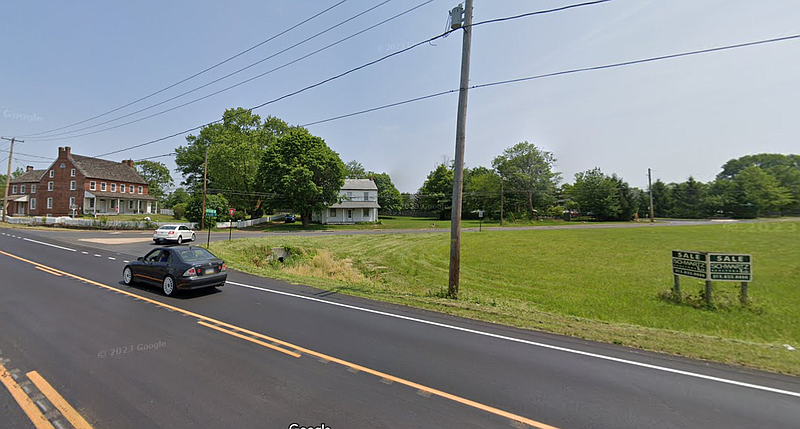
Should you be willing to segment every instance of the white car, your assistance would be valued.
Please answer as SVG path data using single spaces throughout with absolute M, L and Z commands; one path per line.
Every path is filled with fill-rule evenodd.
M 170 242 L 174 242 L 180 244 L 186 241 L 195 241 L 196 237 L 195 232 L 191 229 L 182 225 L 163 225 L 154 231 L 153 239 L 155 243 Z

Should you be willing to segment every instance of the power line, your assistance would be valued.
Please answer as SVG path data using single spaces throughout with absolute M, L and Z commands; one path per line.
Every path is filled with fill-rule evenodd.
M 537 11 L 506 17 L 482 21 L 463 27 L 473 27 L 481 25 L 501 22 L 523 18 L 538 15 L 552 13 L 585 6 L 589 6 L 613 1 L 615 0 L 600 0 L 569 5 L 552 9 Z
M 37 133 L 30 134 L 27 136 L 33 136 L 50 133 L 54 131 L 58 131 L 88 122 L 95 119 L 102 117 L 120 110 L 161 93 L 214 69 L 269 42 L 282 35 L 316 18 L 346 2 L 348 0 L 342 0 L 337 3 L 273 36 L 253 46 L 207 68 L 186 78 L 150 94 L 124 105 L 88 119 L 65 126 Z
M 136 162 L 160 158 L 170 156 L 174 156 L 177 154 L 174 152 L 166 154 L 165 154 L 148 157 L 135 160 L 133 161 Z
M 385 60 L 404 53 L 423 45 L 444 37 L 459 29 L 452 29 L 445 32 L 384 56 L 328 78 L 316 83 L 297 90 L 247 109 L 247 111 L 255 110 L 320 86 L 381 62 Z M 223 119 L 219 119 L 203 125 L 198 126 L 154 140 L 103 154 L 97 155 L 99 157 L 118 153 L 134 149 L 148 145 L 187 133 L 223 121 Z M 540 11 L 534 14 L 540 14 L 557 12 L 565 9 L 563 8 Z M 514 17 L 510 17 L 506 19 L 519 19 L 530 15 L 531 14 Z M 431 0 L 415 7 L 403 13 L 407 13 L 416 8 L 428 3 L 433 0 Z M 573 6 L 574 7 L 592 5 L 596 3 L 586 3 Z M 472 25 L 478 25 L 484 22 L 479 22 Z
M 157 103 L 124 115 L 86 127 L 33 139 L 30 141 L 49 141 L 75 138 L 98 133 L 134 123 L 166 113 L 229 90 L 267 75 L 325 50 L 369 30 L 433 1 L 429 0 L 424 3 L 405 12 L 345 38 L 337 42 L 261 74 L 202 97 L 166 110 L 113 127 L 107 128 L 94 132 L 59 138 L 53 138 L 94 128 L 126 118 L 162 105 L 212 85 L 251 68 L 316 38 L 345 24 L 387 3 L 392 0 L 384 0 L 384 1 L 303 40 L 247 66 L 239 69 L 207 83 Z
M 791 40 L 800 38 L 800 34 L 793 35 L 718 47 L 642 59 L 596 66 L 574 69 L 507 80 L 498 81 L 470 86 L 469 89 L 477 89 L 528 81 L 583 72 L 614 68 L 658 61 L 703 54 L 771 43 Z M 457 89 L 449 90 L 392 103 L 359 111 L 312 122 L 302 125 L 304 127 L 350 117 L 385 109 L 454 93 L 460 91 Z

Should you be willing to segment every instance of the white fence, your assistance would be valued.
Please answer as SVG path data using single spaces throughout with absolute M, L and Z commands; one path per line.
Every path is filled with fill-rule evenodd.
M 34 225 L 61 225 L 71 227 L 98 228 L 105 229 L 148 229 L 154 226 L 169 225 L 182 225 L 192 228 L 198 228 L 198 224 L 186 222 L 156 222 L 134 221 L 122 221 L 110 219 L 94 219 L 63 217 L 7 217 L 7 222 L 11 224 Z M 244 228 L 269 222 L 274 219 L 283 219 L 284 215 L 273 216 L 250 220 L 233 222 L 233 228 Z M 217 222 L 216 228 L 231 228 L 231 222 Z

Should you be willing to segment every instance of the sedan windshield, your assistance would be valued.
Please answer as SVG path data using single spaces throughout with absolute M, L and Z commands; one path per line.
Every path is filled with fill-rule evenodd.
M 184 262 L 197 262 L 210 260 L 218 258 L 206 250 L 202 248 L 186 248 L 184 249 L 176 249 L 174 250 Z

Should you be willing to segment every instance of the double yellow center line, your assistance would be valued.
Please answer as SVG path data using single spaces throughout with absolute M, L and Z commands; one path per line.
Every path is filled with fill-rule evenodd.
M 158 301 L 97 282 L 63 271 L 52 268 L 0 250 L 2 255 L 33 265 L 38 268 L 68 277 L 122 294 L 164 308 L 197 318 L 198 324 L 259 345 L 299 358 L 302 353 L 344 366 L 354 371 L 362 371 L 383 379 L 395 382 L 415 389 L 428 395 L 434 395 L 492 414 L 503 417 L 515 422 L 542 429 L 559 429 L 552 426 L 490 406 L 394 376 L 299 346 L 215 319 Z M 254 338 L 259 338 L 268 342 L 258 340 Z M 286 347 L 285 349 L 274 344 Z

